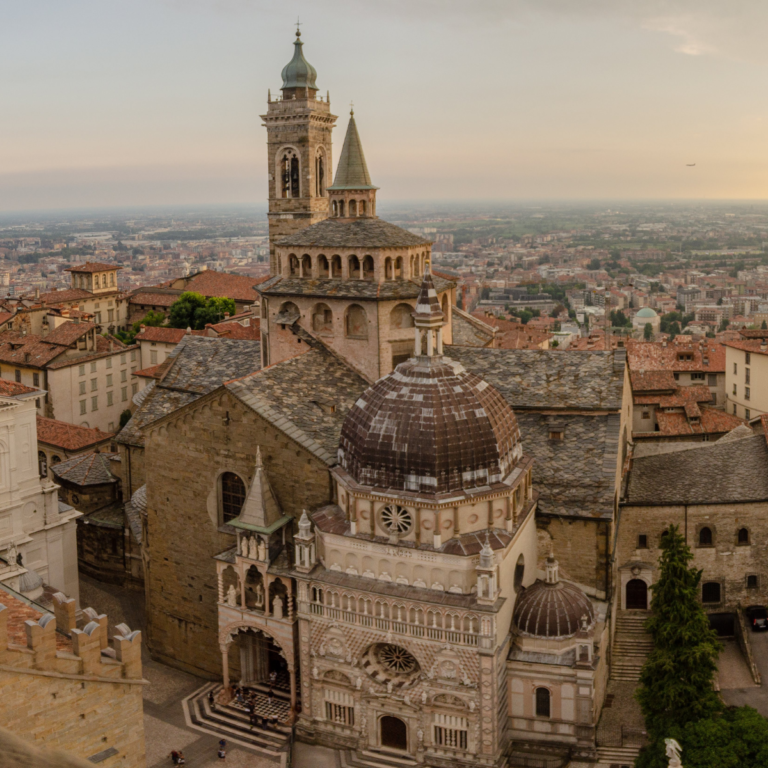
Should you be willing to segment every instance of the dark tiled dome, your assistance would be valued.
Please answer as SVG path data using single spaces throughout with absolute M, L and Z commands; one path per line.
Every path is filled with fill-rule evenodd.
M 558 580 L 556 563 L 552 569 L 551 560 L 548 564 L 548 581 L 538 580 L 520 594 L 517 600 L 513 616 L 513 623 L 522 636 L 549 638 L 562 638 L 574 636 L 579 629 L 583 615 L 588 617 L 588 627 L 594 623 L 594 610 L 591 602 L 581 589 L 575 586 Z
M 467 371 L 458 362 L 440 356 L 411 358 L 364 392 L 350 411 L 342 428 L 338 456 L 341 467 L 359 484 L 384 489 L 435 494 L 473 490 L 502 482 L 522 456 L 520 433 L 514 413 L 501 394 L 481 378 Z

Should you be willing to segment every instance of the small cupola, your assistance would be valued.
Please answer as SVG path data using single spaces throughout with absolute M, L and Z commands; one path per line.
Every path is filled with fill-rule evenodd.
M 294 45 L 294 54 L 292 60 L 282 69 L 282 85 L 283 97 L 288 99 L 293 98 L 310 97 L 310 92 L 313 99 L 318 89 L 316 83 L 317 73 L 314 67 L 304 57 L 300 30 L 297 27 Z
M 372 218 L 376 217 L 376 192 L 378 188 L 372 184 L 354 117 L 354 110 L 351 110 L 348 127 L 333 185 L 327 188 L 332 218 L 345 219 Z

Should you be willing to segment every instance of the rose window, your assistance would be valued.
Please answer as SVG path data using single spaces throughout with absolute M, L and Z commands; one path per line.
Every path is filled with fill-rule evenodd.
M 395 505 L 391 505 L 384 508 L 381 512 L 381 525 L 392 535 L 405 535 L 411 530 L 413 523 L 413 519 L 411 513 L 405 508 Z
M 409 674 L 416 670 L 417 666 L 416 660 L 410 652 L 403 648 L 395 645 L 386 644 L 381 646 L 378 651 L 378 659 L 383 667 L 397 674 Z

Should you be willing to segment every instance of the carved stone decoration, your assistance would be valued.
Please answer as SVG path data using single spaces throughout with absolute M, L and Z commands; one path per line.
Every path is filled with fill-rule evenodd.
M 241 539 L 241 549 L 240 553 L 242 557 L 248 557 L 249 551 L 249 540 L 247 536 L 243 536 Z
M 263 539 L 264 538 L 259 537 L 257 547 L 258 560 L 263 561 L 267 561 L 267 548 L 266 544 Z
M 283 619 L 283 602 L 280 596 L 275 596 L 273 603 L 273 613 L 275 619 Z
M 257 544 L 255 537 L 250 537 L 249 542 L 249 557 L 254 560 L 258 559 Z
M 237 593 L 234 585 L 230 585 L 228 589 L 227 594 L 226 601 L 229 606 L 235 607 L 237 603 Z

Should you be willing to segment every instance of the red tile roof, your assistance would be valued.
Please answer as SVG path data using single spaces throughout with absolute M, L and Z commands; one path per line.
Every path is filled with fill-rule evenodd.
M 64 270 L 68 272 L 89 273 L 101 272 L 109 270 L 118 270 L 123 268 L 115 264 L 111 264 L 94 262 L 85 262 L 87 263 L 77 265 Z
M 14 397 L 24 394 L 40 393 L 40 390 L 12 381 L 0 379 L 0 396 L 7 397 Z
M 768 348 L 762 349 L 761 350 L 762 340 L 753 338 L 754 339 L 745 339 L 738 341 L 729 341 L 723 342 L 724 346 L 733 348 L 752 353 L 759 354 L 768 355 Z
M 55 290 L 41 295 L 40 300 L 50 304 L 63 302 L 76 301 L 83 299 L 93 298 L 94 294 L 88 291 L 81 289 L 68 289 L 64 290 Z
M 176 344 L 180 342 L 187 333 L 185 329 L 170 328 L 164 327 L 146 327 L 135 337 L 137 342 L 142 341 L 168 343 L 172 343 Z
M 665 347 L 662 342 L 644 342 L 627 340 L 627 359 L 630 370 L 647 371 L 654 370 L 687 371 L 717 373 L 725 371 L 725 352 L 723 345 L 711 339 L 705 339 L 699 342 L 686 341 L 678 343 L 676 338 L 674 342 L 668 342 Z M 692 361 L 681 360 L 679 355 L 692 355 Z
M 249 326 L 244 326 L 237 322 L 226 321 L 216 324 L 208 324 L 205 330 L 212 329 L 220 337 L 232 339 L 260 340 L 260 320 L 257 318 L 252 318 Z
M 4 324 L 10 320 L 14 315 L 14 313 L 6 312 L 0 312 L 0 326 Z
M 645 435 L 641 433 L 633 433 L 634 438 L 666 436 L 678 436 L 694 434 L 723 434 L 745 423 L 744 420 L 720 410 L 704 406 L 700 410 L 700 421 L 696 423 L 690 423 L 686 413 L 678 412 L 669 413 L 657 412 L 656 416 L 659 427 L 659 432 L 650 432 Z
M 54 446 L 67 451 L 77 451 L 109 440 L 114 437 L 114 433 L 107 433 L 95 428 L 87 428 L 48 418 L 37 416 L 37 429 L 38 441 Z
M 66 347 L 48 343 L 43 343 L 40 336 L 30 334 L 24 335 L 15 331 L 0 332 L 0 361 L 8 364 L 42 368 L 66 351 Z
M 711 402 L 712 394 L 708 387 L 703 385 L 696 385 L 687 387 L 679 387 L 672 395 L 645 395 L 639 394 L 634 396 L 634 403 L 637 405 L 646 405 L 657 404 L 661 408 L 685 408 L 688 404 L 705 403 Z
M 54 370 L 70 366 L 77 365 L 112 354 L 116 354 L 124 352 L 131 349 L 138 349 L 138 345 L 128 346 L 124 345 L 120 340 L 110 336 L 108 338 L 101 335 L 96 335 L 97 348 L 95 353 L 88 355 L 67 358 L 60 361 L 51 363 L 47 367 Z
M 184 291 L 195 291 L 207 297 L 222 297 L 231 298 L 240 302 L 255 302 L 260 298 L 253 286 L 266 281 L 268 277 L 257 278 L 235 274 L 219 272 L 212 270 L 206 270 L 191 278 L 185 287 Z
M 26 620 L 37 622 L 44 615 L 42 611 L 18 599 L 3 589 L 0 593 L 0 603 L 6 607 L 7 615 L 7 622 L 8 642 L 12 644 L 26 647 L 27 643 L 26 636 Z M 61 633 L 55 632 L 57 650 L 72 651 L 72 642 L 71 638 Z
M 153 306 L 169 307 L 178 299 L 181 294 L 179 293 L 170 294 L 166 293 L 142 292 L 137 292 L 130 297 L 129 303 L 142 305 Z
M 153 366 L 134 372 L 132 375 L 140 377 L 156 379 L 160 379 L 164 370 L 164 363 L 160 363 L 160 364 Z
M 48 344 L 55 344 L 61 346 L 71 346 L 78 340 L 96 327 L 94 323 L 70 322 L 65 322 L 46 335 L 42 337 L 42 341 Z
M 665 370 L 659 371 L 644 371 L 630 370 L 630 376 L 633 392 L 675 390 L 678 386 L 672 371 Z

